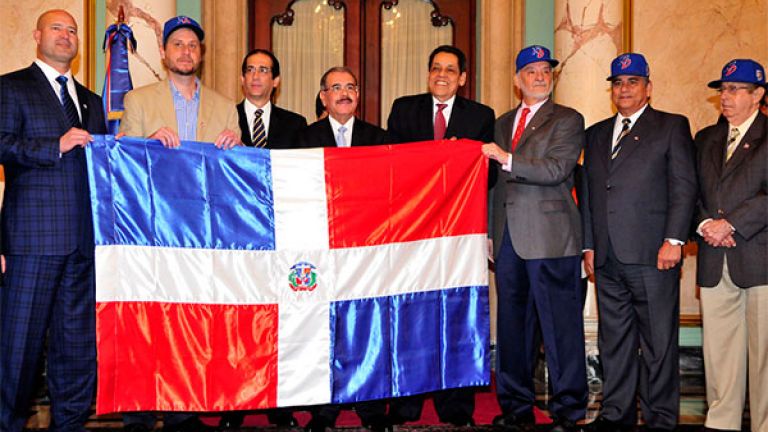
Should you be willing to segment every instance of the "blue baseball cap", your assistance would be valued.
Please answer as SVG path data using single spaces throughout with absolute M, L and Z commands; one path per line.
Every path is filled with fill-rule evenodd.
M 204 40 L 204 32 L 201 26 L 193 19 L 187 16 L 177 16 L 165 22 L 163 33 L 163 45 L 165 45 L 169 36 L 175 31 L 181 28 L 189 28 L 195 32 L 201 42 Z
M 764 67 L 752 59 L 733 59 L 722 68 L 721 79 L 709 82 L 707 87 L 714 88 L 719 88 L 723 82 L 738 82 L 755 84 L 759 86 L 765 86 L 766 83 Z
M 649 76 L 649 67 L 647 62 L 643 55 L 638 53 L 624 53 L 615 58 L 611 63 L 611 74 L 607 79 L 608 81 L 612 81 L 618 76 L 624 75 L 637 76 L 648 78 Z
M 550 50 L 543 46 L 539 45 L 532 45 L 522 49 L 518 54 L 516 58 L 516 72 L 520 71 L 522 68 L 531 63 L 542 61 L 546 61 L 553 67 L 557 66 L 559 62 L 551 57 Z

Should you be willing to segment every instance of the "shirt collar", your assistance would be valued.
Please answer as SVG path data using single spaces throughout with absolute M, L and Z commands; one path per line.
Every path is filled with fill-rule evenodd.
M 334 135 L 335 136 L 338 132 L 338 131 L 341 126 L 345 126 L 346 127 L 346 131 L 348 134 L 351 130 L 353 126 L 354 120 L 354 116 L 349 119 L 346 123 L 342 124 L 335 119 L 331 116 L 329 114 L 328 118 L 332 128 Z
M 621 124 L 623 119 L 628 118 L 630 119 L 630 127 L 633 127 L 636 123 L 640 116 L 641 116 L 648 106 L 648 102 L 644 106 L 628 117 L 624 117 L 621 113 L 617 113 L 616 122 L 616 124 Z
M 35 64 L 38 65 L 48 80 L 53 84 L 58 87 L 59 85 L 55 78 L 63 75 L 68 78 L 68 83 L 73 82 L 72 77 L 71 69 L 63 74 L 58 71 L 54 68 L 39 58 L 35 60 Z
M 246 98 L 244 101 L 244 107 L 247 118 L 251 118 L 257 109 L 263 110 L 262 117 L 267 118 L 271 112 L 271 107 L 272 105 L 270 100 L 262 107 L 258 108 L 251 102 Z
M 729 122 L 729 131 L 733 128 L 737 128 L 740 134 L 739 137 L 740 139 L 744 137 L 757 117 L 758 113 L 759 113 L 759 109 L 757 109 L 744 122 L 740 125 L 734 125 Z
M 178 98 L 182 98 L 186 99 L 182 93 L 178 90 L 173 82 L 170 78 L 169 81 L 173 95 Z M 196 89 L 194 94 L 192 100 L 199 100 L 201 86 L 199 78 L 196 77 L 195 80 Z

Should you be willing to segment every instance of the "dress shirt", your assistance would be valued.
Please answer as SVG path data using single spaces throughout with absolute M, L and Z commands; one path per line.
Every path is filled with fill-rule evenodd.
M 446 106 L 442 111 L 443 115 L 445 119 L 446 129 L 449 123 L 453 105 L 456 99 L 455 95 L 445 101 L 440 101 L 433 96 L 433 101 L 432 105 L 433 111 L 432 120 L 434 125 L 435 118 L 438 110 L 437 108 L 437 104 L 445 104 Z M 443 139 L 448 139 L 452 137 L 446 135 Z
M 611 151 L 615 145 L 617 140 L 621 133 L 623 126 L 623 119 L 630 118 L 629 131 L 634 127 L 637 121 L 642 114 L 648 106 L 647 102 L 643 107 L 628 117 L 624 117 L 621 113 L 617 113 L 614 125 L 612 139 L 611 144 L 612 142 Z
M 729 133 L 732 128 L 735 128 L 739 130 L 739 139 L 738 137 L 739 144 L 736 144 L 737 148 L 745 135 L 757 117 L 759 110 L 755 110 L 741 125 L 734 125 L 729 122 L 728 129 Z M 697 234 L 703 236 L 701 229 L 703 225 L 714 219 L 708 218 L 701 221 L 697 227 Z M 737 230 L 731 224 L 731 229 L 734 233 Z
M 271 101 L 268 101 L 265 105 L 261 107 L 257 107 L 246 98 L 244 101 L 244 109 L 249 128 L 248 130 L 252 132 L 254 128 L 254 117 L 256 109 L 261 109 L 263 112 L 261 116 L 264 128 L 265 136 L 268 140 L 269 132 L 269 125 L 271 114 Z
M 196 134 L 200 97 L 200 89 L 201 85 L 199 79 L 195 78 L 196 89 L 192 99 L 186 99 L 182 93 L 177 90 L 172 80 L 169 79 L 176 116 L 178 133 L 180 140 L 194 141 L 198 138 Z
M 515 115 L 512 131 L 515 131 L 517 127 L 524 108 L 528 108 L 529 112 L 526 118 L 526 123 L 524 127 L 528 125 L 536 113 L 548 100 L 548 98 L 531 105 L 528 105 L 522 102 Z M 510 152 L 506 163 L 502 165 L 501 169 L 511 173 L 513 156 L 512 152 Z M 509 143 L 504 143 L 505 146 Z
M 79 118 L 82 120 L 82 115 L 74 81 L 70 70 L 63 74 L 59 72 L 51 66 L 39 59 L 36 59 L 35 62 L 42 71 L 49 82 L 61 104 L 60 92 L 61 86 L 56 80 L 56 78 L 63 75 L 63 76 L 67 77 L 67 90 L 74 103 L 78 113 Z
M 335 119 L 331 116 L 328 116 L 333 133 L 334 139 L 335 139 L 339 132 L 339 128 L 342 126 L 346 127 L 346 130 L 343 135 L 348 146 L 352 146 L 352 131 L 354 123 L 354 117 L 351 117 L 346 123 L 342 124 Z

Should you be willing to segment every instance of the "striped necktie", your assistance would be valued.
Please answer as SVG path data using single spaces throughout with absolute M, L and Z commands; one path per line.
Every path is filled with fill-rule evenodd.
M 612 160 L 616 158 L 621 148 L 621 142 L 624 137 L 629 134 L 631 121 L 629 118 L 625 118 L 621 121 L 623 125 L 620 133 L 613 146 L 611 156 Z
M 69 93 L 67 86 L 68 77 L 62 75 L 56 78 L 56 80 L 60 86 L 60 99 L 69 124 L 71 127 L 82 128 L 82 126 L 77 109 L 72 98 Z
M 730 130 L 729 136 L 727 144 L 726 157 L 726 163 L 730 159 L 738 147 L 740 132 L 738 128 L 733 127 Z
M 254 116 L 253 128 L 252 135 L 252 142 L 255 147 L 265 147 L 267 142 L 266 133 L 262 117 L 263 113 L 263 109 L 256 109 Z

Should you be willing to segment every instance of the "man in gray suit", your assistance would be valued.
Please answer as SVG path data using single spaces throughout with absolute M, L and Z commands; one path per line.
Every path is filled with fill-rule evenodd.
M 709 87 L 718 89 L 724 120 L 704 129 L 696 135 L 700 197 L 696 220 L 699 239 L 697 281 L 701 288 L 700 294 L 703 323 L 703 349 L 706 377 L 706 390 L 709 409 L 705 425 L 711 430 L 740 430 L 749 370 L 749 398 L 751 429 L 755 432 L 768 430 L 768 393 L 765 386 L 768 381 L 768 274 L 768 118 L 757 109 L 766 92 L 765 71 L 755 60 L 732 60 L 723 68 L 721 79 L 709 83 Z
M 683 116 L 654 110 L 649 104 L 652 89 L 647 62 L 641 54 L 625 53 L 612 60 L 610 77 L 612 101 L 619 113 L 588 128 L 583 175 L 587 186 L 581 204 L 584 227 L 585 267 L 590 274 L 595 270 L 599 315 L 599 334 L 598 341 L 603 372 L 603 397 L 601 415 L 588 426 L 589 430 L 614 432 L 618 430 L 633 429 L 637 421 L 636 395 L 639 390 L 646 430 L 672 430 L 676 427 L 679 409 L 678 331 L 679 327 L 679 281 L 682 246 L 689 234 L 696 197 L 696 179 L 693 147 L 688 120 Z
M 523 96 L 521 105 L 497 119 L 495 126 L 495 143 L 483 145 L 483 153 L 501 164 L 494 192 L 493 234 L 498 296 L 497 327 L 497 395 L 503 414 L 494 419 L 494 425 L 505 430 L 516 431 L 534 430 L 533 406 L 535 396 L 533 375 L 538 344 L 537 331 L 541 332 L 553 392 L 549 404 L 555 431 L 579 430 L 575 423 L 586 415 L 587 396 L 582 309 L 580 286 L 581 225 L 579 213 L 571 193 L 574 183 L 574 170 L 584 143 L 584 119 L 577 111 L 553 103 L 549 98 L 552 88 L 552 68 L 558 64 L 546 47 L 535 45 L 523 49 L 517 56 L 515 82 Z

